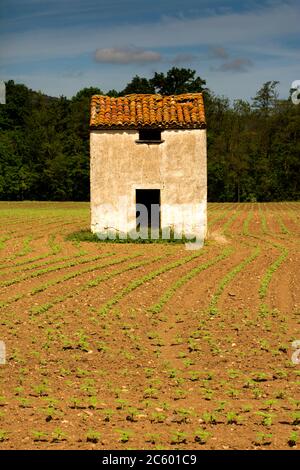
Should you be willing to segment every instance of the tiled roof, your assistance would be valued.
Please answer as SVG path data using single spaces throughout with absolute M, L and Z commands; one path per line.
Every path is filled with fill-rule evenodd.
M 146 127 L 177 128 L 189 129 L 190 128 L 206 128 L 203 98 L 201 93 L 184 94 L 168 96 L 164 96 L 156 94 L 133 94 L 122 97 L 115 98 L 101 95 L 94 95 L 91 100 L 91 108 L 90 125 L 91 129 L 133 129 Z

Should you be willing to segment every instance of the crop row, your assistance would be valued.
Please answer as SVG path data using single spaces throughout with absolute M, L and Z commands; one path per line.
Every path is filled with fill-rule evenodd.
M 49 259 L 45 261 L 41 260 L 41 262 L 37 263 L 32 262 L 32 264 L 30 263 L 21 263 L 16 269 L 12 269 L 12 267 L 9 267 L 11 273 L 17 273 L 21 271 L 24 272 L 32 270 L 46 266 L 70 260 L 72 260 L 75 258 L 79 258 L 88 254 L 86 250 L 80 249 L 78 252 L 73 254 L 74 255 L 65 256 L 54 259 Z M 46 257 L 47 258 L 54 255 L 55 254 L 50 252 Z M 29 265 L 24 267 L 24 264 L 29 264 Z
M 105 315 L 113 305 L 117 304 L 121 299 L 134 290 L 147 282 L 152 280 L 158 276 L 164 274 L 164 273 L 183 265 L 203 255 L 203 251 L 178 260 L 163 266 L 153 271 L 138 279 L 132 281 L 124 288 L 117 293 L 114 297 L 109 300 L 100 308 L 99 313 L 101 315 Z
M 220 261 L 230 256 L 233 252 L 233 248 L 225 248 L 221 254 L 217 256 L 203 264 L 194 268 L 184 275 L 175 281 L 165 292 L 161 297 L 158 302 L 150 307 L 150 311 L 153 313 L 158 313 L 162 310 L 163 306 L 167 303 L 176 292 L 179 288 L 198 275 L 199 273 L 216 264 Z
M 141 253 L 135 252 L 133 255 L 127 256 L 111 260 L 109 260 L 106 262 L 89 267 L 83 270 L 73 272 L 65 275 L 57 279 L 54 279 L 38 286 L 29 292 L 28 294 L 32 296 L 44 291 L 51 287 L 75 278 L 84 274 L 88 273 L 123 262 L 136 257 L 141 256 Z M 0 303 L 0 308 L 6 307 L 12 303 L 19 300 L 23 297 L 27 296 L 28 293 L 21 293 L 7 300 Z
M 269 285 L 274 274 L 287 257 L 289 252 L 287 248 L 277 244 L 272 244 L 275 246 L 280 249 L 281 253 L 277 259 L 272 263 L 266 271 L 264 276 L 262 279 L 259 290 L 259 295 L 261 299 L 265 299 Z
M 40 306 L 34 307 L 30 310 L 34 315 L 38 314 L 43 313 L 49 310 L 56 305 L 66 300 L 74 297 L 80 294 L 84 291 L 91 288 L 97 287 L 101 283 L 108 280 L 113 278 L 128 271 L 131 271 L 148 265 L 161 260 L 166 256 L 158 256 L 153 258 L 135 263 L 132 263 L 121 268 L 108 273 L 105 273 L 98 277 L 84 284 L 79 288 L 56 298 L 51 300 L 51 302 L 46 303 Z M 117 262 L 106 265 L 110 266 L 113 264 L 117 264 L 131 259 L 137 256 L 128 256 L 128 257 L 121 259 Z
M 234 213 L 225 223 L 222 228 L 222 234 L 229 236 L 228 230 L 229 228 L 232 224 L 238 217 L 240 215 L 240 211 L 238 208 Z
M 51 234 L 49 237 L 48 241 L 48 245 L 50 249 L 48 252 L 43 255 L 39 255 L 25 260 L 15 261 L 13 266 L 12 267 L 14 268 L 20 266 L 24 266 L 24 265 L 32 263 L 36 261 L 42 260 L 49 257 L 49 256 L 53 256 L 56 255 L 61 252 L 62 248 L 61 247 L 55 240 L 55 234 Z M 6 263 L 0 265 L 0 269 L 5 269 L 10 267 L 11 266 L 7 266 L 7 262 L 14 261 L 19 256 L 16 254 L 8 258 L 6 258 Z M 23 248 L 25 243 L 25 246 L 28 242 L 29 241 L 24 242 L 23 243 Z
M 9 236 L 5 235 L 4 235 L 0 237 L 0 249 L 1 251 L 4 247 L 6 242 L 9 238 Z
M 24 276 L 19 277 L 12 279 L 0 282 L 0 286 L 6 287 L 34 278 L 47 274 L 52 272 L 70 268 L 84 264 L 96 261 L 103 258 L 114 255 L 116 252 L 111 252 L 79 260 L 73 260 L 58 266 L 52 266 L 36 271 L 30 273 Z
M 290 235 L 291 233 L 289 229 L 288 229 L 284 223 L 280 214 L 277 214 L 276 217 L 276 219 L 278 223 L 282 234 L 286 235 Z
M 258 257 L 261 251 L 259 247 L 257 247 L 253 250 L 252 254 L 237 265 L 222 278 L 211 300 L 209 308 L 209 314 L 218 314 L 217 304 L 219 299 L 225 288 L 235 277 L 239 273 L 248 265 Z
M 14 232 L 9 232 L 11 233 L 5 235 L 4 240 L 5 244 L 10 239 L 16 240 L 20 238 L 23 238 L 22 242 L 22 246 L 20 250 L 7 258 L 3 258 L 1 261 L 5 261 L 5 263 L 0 265 L 0 270 L 7 267 L 6 263 L 9 262 L 13 261 L 19 257 L 23 257 L 33 251 L 33 249 L 31 246 L 31 242 L 44 238 L 44 234 L 37 233 L 33 236 L 32 234 L 24 237 L 24 230 L 21 235 L 15 235 Z M 48 243 L 52 254 L 56 254 L 62 250 L 59 244 L 55 242 L 55 234 L 50 234 Z M 44 255 L 40 255 L 34 258 L 34 260 L 38 260 L 43 259 L 49 255 L 48 253 Z M 61 225 L 69 225 L 75 222 L 68 222 Z M 1 238 L 0 240 L 0 251 L 1 249 Z M 49 231 L 48 227 L 46 230 Z M 14 265 L 17 266 L 17 263 Z
M 247 215 L 246 219 L 244 221 L 242 230 L 242 234 L 245 236 L 249 236 L 250 232 L 249 231 L 249 225 L 252 220 L 253 216 L 253 210 L 250 210 Z
M 214 218 L 208 220 L 208 227 L 210 228 L 218 222 L 223 219 L 227 216 L 232 207 L 231 206 L 227 207 L 225 205 L 221 213 L 217 214 Z

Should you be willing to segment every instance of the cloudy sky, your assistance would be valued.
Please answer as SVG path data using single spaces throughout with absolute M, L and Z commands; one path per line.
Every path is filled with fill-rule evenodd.
M 207 86 L 217 94 L 234 98 L 250 98 L 266 80 L 280 80 L 279 92 L 282 97 L 287 97 L 292 80 L 300 79 L 300 4 L 299 0 L 177 0 L 0 0 L 0 79 L 10 79 L 54 96 L 64 95 L 70 97 L 81 88 L 88 86 L 98 86 L 105 92 L 112 88 L 121 90 L 135 74 L 150 77 L 156 71 L 167 71 L 171 66 L 188 67 L 196 70 L 198 75 L 207 80 Z

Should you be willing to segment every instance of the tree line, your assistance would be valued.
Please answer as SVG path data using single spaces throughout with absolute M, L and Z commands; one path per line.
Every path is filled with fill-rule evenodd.
M 106 94 L 110 96 L 123 96 L 130 93 L 148 93 L 175 94 L 203 91 L 206 111 L 208 152 L 208 201 L 265 201 L 298 200 L 300 195 L 299 174 L 300 140 L 300 107 L 292 103 L 291 99 L 278 99 L 277 80 L 264 83 L 251 100 L 237 100 L 232 103 L 225 97 L 214 94 L 206 85 L 206 81 L 199 77 L 194 70 L 173 67 L 166 73 L 155 73 L 151 79 L 135 76 L 122 91 L 111 90 Z M 90 99 L 93 94 L 104 94 L 100 88 L 91 87 L 82 89 L 70 99 L 63 97 L 50 97 L 11 80 L 6 83 L 6 105 L 0 105 L 0 200 L 65 200 L 82 201 L 89 200 L 89 113 Z

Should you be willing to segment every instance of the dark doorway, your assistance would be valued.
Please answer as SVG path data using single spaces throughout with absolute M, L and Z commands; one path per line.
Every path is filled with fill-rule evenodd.
M 160 189 L 136 189 L 136 228 L 138 232 L 141 228 L 160 229 Z

